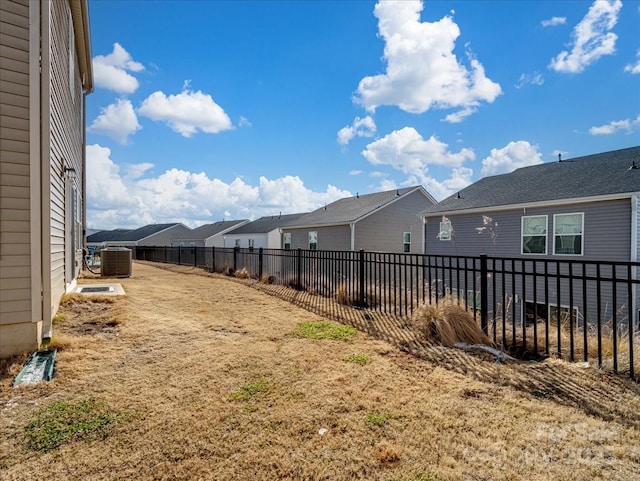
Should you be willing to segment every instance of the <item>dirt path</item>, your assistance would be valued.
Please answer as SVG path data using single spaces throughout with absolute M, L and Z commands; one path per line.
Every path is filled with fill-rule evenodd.
M 8 480 L 42 477 L 57 479 L 201 479 L 224 480 L 317 479 L 415 480 L 446 479 L 637 479 L 640 474 L 640 397 L 636 386 L 627 381 L 562 363 L 502 365 L 460 352 L 435 349 L 416 350 L 402 330 L 382 318 L 365 320 L 337 305 L 331 315 L 358 326 L 363 331 L 349 342 L 300 338 L 292 334 L 299 323 L 322 320 L 322 316 L 260 291 L 265 289 L 314 310 L 314 297 L 267 285 L 256 289 L 237 282 L 186 268 L 163 268 L 135 263 L 133 278 L 120 280 L 128 295 L 109 307 L 117 320 L 117 331 L 108 335 L 79 335 L 68 326 L 91 322 L 91 316 L 71 316 L 59 329 L 64 343 L 58 358 L 56 379 L 51 383 L 15 389 L 10 385 L 21 364 L 9 365 L 0 381 L 0 478 Z M 75 441 L 47 453 L 26 450 L 23 430 L 39 409 L 57 401 L 71 402 L 92 398 L 122 415 L 111 434 L 103 440 Z M 404 353 L 401 349 L 415 350 L 420 358 Z

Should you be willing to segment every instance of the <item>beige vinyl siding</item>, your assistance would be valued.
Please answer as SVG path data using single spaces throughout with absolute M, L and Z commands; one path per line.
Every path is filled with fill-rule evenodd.
M 66 286 L 75 280 L 78 269 L 78 262 L 82 257 L 77 253 L 81 248 L 71 252 L 71 237 L 65 233 L 68 229 L 67 223 L 72 223 L 71 207 L 67 205 L 67 195 L 64 177 L 64 167 L 74 168 L 76 172 L 75 186 L 79 191 L 82 174 L 82 132 L 81 123 L 82 93 L 80 89 L 79 67 L 73 69 L 75 76 L 73 97 L 70 91 L 69 64 L 69 42 L 70 14 L 68 1 L 54 1 L 50 6 L 51 21 L 49 58 L 50 120 L 51 129 L 49 150 L 50 174 L 50 238 L 51 268 L 51 313 L 56 312 L 60 296 L 65 292 Z M 71 270 L 65 264 L 66 255 L 70 255 L 72 259 Z
M 415 191 L 356 223 L 355 238 L 355 250 L 390 252 L 403 252 L 403 232 L 411 232 L 411 253 L 422 253 L 422 220 L 419 213 L 433 204 L 419 191 Z
M 31 299 L 30 212 L 29 208 L 30 188 L 29 100 L 29 0 L 9 1 L 2 0 L 0 4 L 0 203 L 0 324 L 32 322 Z
M 291 232 L 291 249 L 309 249 L 309 232 L 313 231 L 317 232 L 317 250 L 336 250 L 345 251 L 350 250 L 350 241 L 351 237 L 349 225 L 339 225 L 341 226 L 321 227 L 312 227 L 300 229 L 283 229 L 283 232 Z

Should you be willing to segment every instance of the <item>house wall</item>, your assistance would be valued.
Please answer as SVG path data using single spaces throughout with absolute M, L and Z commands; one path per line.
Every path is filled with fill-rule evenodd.
M 338 250 L 345 251 L 351 249 L 351 238 L 350 227 L 346 225 L 337 226 L 299 229 L 291 229 L 283 228 L 283 233 L 287 232 L 291 232 L 291 249 L 309 249 L 309 242 L 308 235 L 310 231 L 317 231 L 317 250 Z
M 224 247 L 228 247 L 231 248 L 235 247 L 236 240 L 240 241 L 240 248 L 249 248 L 249 239 L 254 239 L 254 248 L 268 248 L 268 236 L 266 233 L 246 234 L 235 234 L 231 233 L 226 235 L 224 239 Z
M 274 229 L 267 234 L 267 248 L 274 249 L 283 249 L 282 240 L 282 236 L 279 229 Z
M 142 246 L 168 246 L 172 245 L 172 241 L 178 239 L 184 239 L 189 237 L 191 229 L 183 225 L 177 225 L 166 229 L 150 236 L 137 242 L 137 245 Z
M 30 115 L 29 34 L 29 0 L 0 1 L 0 246 L 0 357 L 37 348 L 41 326 L 32 310 L 32 288 L 31 269 L 32 259 L 30 201 L 31 192 L 30 163 Z
M 419 213 L 433 204 L 418 190 L 408 195 L 401 198 L 377 212 L 356 223 L 355 234 L 355 250 L 390 252 L 403 252 L 403 232 L 411 232 L 411 253 L 422 253 L 422 220 Z
M 48 114 L 50 129 L 49 143 L 50 187 L 50 250 L 51 272 L 51 317 L 58 310 L 60 296 L 73 287 L 81 269 L 82 253 L 82 244 L 77 239 L 77 226 L 74 226 L 74 196 L 77 202 L 82 203 L 83 153 L 83 97 L 80 74 L 75 45 L 75 34 L 69 34 L 73 29 L 69 4 L 67 0 L 55 0 L 48 3 L 49 13 L 49 38 L 48 59 L 43 58 L 43 65 L 48 65 L 49 69 L 43 69 L 43 75 L 48 76 L 47 81 L 50 101 Z M 64 168 L 75 168 L 75 179 L 65 179 Z M 45 322 L 45 335 L 48 330 Z
M 427 217 L 426 230 L 425 253 L 443 255 L 462 255 L 475 256 L 482 253 L 502 257 L 525 257 L 529 258 L 622 261 L 630 261 L 630 246 L 631 206 L 628 199 L 557 206 L 498 211 L 492 212 L 488 210 L 484 215 L 490 216 L 497 225 L 493 228 L 494 238 L 489 230 L 479 234 L 476 228 L 483 227 L 483 213 L 461 214 L 448 216 L 454 231 L 454 241 L 440 241 L 437 237 L 440 227 L 441 216 Z M 584 247 L 582 256 L 562 256 L 553 254 L 553 214 L 580 213 L 584 213 Z M 532 215 L 548 215 L 547 236 L 547 254 L 521 254 L 521 217 Z

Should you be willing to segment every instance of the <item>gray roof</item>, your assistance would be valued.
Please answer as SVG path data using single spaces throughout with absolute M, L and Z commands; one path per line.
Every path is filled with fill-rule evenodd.
M 115 241 L 121 240 L 122 237 L 131 231 L 131 229 L 116 229 L 112 230 L 103 230 L 92 234 L 87 236 L 87 242 L 92 243 L 106 242 Z
M 398 189 L 382 192 L 361 195 L 340 199 L 324 207 L 318 209 L 301 217 L 287 227 L 298 227 L 347 224 L 355 221 L 398 199 L 399 198 L 417 190 L 421 190 L 428 198 L 432 199 L 421 186 L 414 186 L 406 188 Z
M 241 220 L 219 221 L 214 223 L 202 225 L 192 230 L 188 235 L 188 239 L 193 240 L 197 239 L 200 240 L 204 240 L 232 228 L 237 225 L 248 222 L 248 219 L 243 219 Z
M 179 223 L 170 223 L 168 224 L 150 224 L 133 230 L 125 229 L 117 229 L 109 231 L 102 231 L 87 237 L 87 242 L 91 243 L 108 242 L 114 242 L 127 241 L 132 242 L 139 241 L 159 232 L 163 231 L 171 227 L 183 225 Z
M 483 178 L 437 204 L 424 210 L 424 215 L 451 212 L 462 210 L 523 204 L 558 200 L 587 198 L 610 195 L 640 192 L 640 146 L 520 168 L 510 173 Z M 633 164 L 638 168 L 630 168 Z
M 302 213 L 298 213 L 296 214 L 292 214 L 262 217 L 252 222 L 242 225 L 228 233 L 232 235 L 237 234 L 258 234 L 267 233 L 279 228 L 285 227 L 306 214 Z

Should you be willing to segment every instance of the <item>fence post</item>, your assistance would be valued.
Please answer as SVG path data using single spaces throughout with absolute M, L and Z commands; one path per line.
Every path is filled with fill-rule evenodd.
M 233 258 L 233 267 L 234 273 L 237 269 L 237 253 L 238 255 L 239 247 L 237 246 L 234 247 Z
M 301 248 L 297 248 L 297 278 L 296 285 L 298 290 L 302 290 L 301 277 L 302 266 L 301 263 Z
M 487 254 L 480 254 L 480 297 L 481 327 L 484 333 L 488 335 L 488 280 L 487 282 L 488 277 Z
M 182 248 L 180 245 L 178 248 L 178 265 L 182 265 L 181 260 Z
M 165 244 L 164 249 L 164 263 L 167 263 L 167 247 Z
M 212 268 L 211 272 L 214 273 L 216 272 L 215 263 L 215 246 L 212 246 Z
M 359 307 L 365 307 L 365 271 L 364 254 L 364 250 L 360 248 L 359 255 Z
M 263 275 L 263 249 L 261 246 L 259 249 L 259 267 L 258 278 L 261 279 Z

